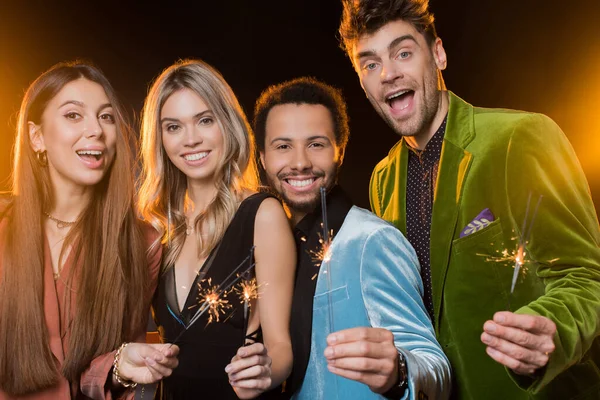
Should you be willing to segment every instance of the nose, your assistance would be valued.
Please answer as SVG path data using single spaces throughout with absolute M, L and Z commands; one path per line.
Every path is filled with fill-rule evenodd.
M 402 70 L 398 63 L 391 60 L 385 60 L 382 62 L 381 75 L 380 75 L 382 83 L 393 83 L 396 79 L 400 79 L 404 77 Z
M 103 135 L 103 130 L 102 126 L 100 122 L 97 118 L 90 118 L 86 120 L 86 124 L 84 128 L 84 133 L 87 138 L 99 137 Z
M 195 147 L 203 142 L 202 134 L 192 127 L 185 129 L 184 144 L 185 146 L 190 148 L 194 148 Z
M 291 168 L 294 170 L 300 171 L 312 168 L 312 164 L 310 159 L 307 154 L 306 149 L 302 148 L 298 148 L 294 151 Z

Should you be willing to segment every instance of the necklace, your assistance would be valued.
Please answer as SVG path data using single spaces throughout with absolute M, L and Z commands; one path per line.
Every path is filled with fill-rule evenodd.
M 58 229 L 59 228 L 60 229 L 74 225 L 77 221 L 64 221 L 54 217 L 45 211 L 43 214 L 48 218 L 56 223 Z

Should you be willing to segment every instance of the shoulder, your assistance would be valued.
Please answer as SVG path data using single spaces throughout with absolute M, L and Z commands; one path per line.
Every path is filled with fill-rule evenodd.
M 498 109 L 474 107 L 474 117 L 475 129 L 477 133 L 482 134 L 488 139 L 498 141 L 509 141 L 515 139 L 525 139 L 542 140 L 546 141 L 551 138 L 563 141 L 564 135 L 556 123 L 550 118 L 544 114 L 506 109 Z
M 156 264 L 160 264 L 159 262 L 162 256 L 162 249 L 161 236 L 157 230 L 153 226 L 147 222 L 142 220 L 137 220 L 140 227 L 142 234 L 146 251 L 148 263 L 152 266 Z
M 391 246 L 404 248 L 412 250 L 408 241 L 400 231 L 392 224 L 380 218 L 370 211 L 353 205 L 344 222 L 345 229 L 353 230 L 361 236 L 366 247 L 373 247 L 382 248 Z
M 271 196 L 267 196 L 261 201 L 256 214 L 256 224 L 268 224 L 275 221 L 280 220 L 285 220 L 287 223 L 287 217 L 283 208 L 282 204 L 275 198 Z

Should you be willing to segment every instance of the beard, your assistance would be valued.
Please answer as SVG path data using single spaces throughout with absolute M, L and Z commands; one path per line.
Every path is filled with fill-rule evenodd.
M 267 174 L 265 174 L 270 188 L 290 210 L 294 213 L 308 214 L 314 211 L 321 201 L 320 192 L 320 186 L 313 192 L 304 194 L 301 199 L 290 197 L 287 192 L 283 187 L 282 181 L 289 177 L 293 177 L 293 174 L 286 174 L 279 175 L 274 178 Z M 324 183 L 327 192 L 337 183 L 338 168 L 337 166 L 329 176 L 328 176 L 323 172 L 314 173 L 316 178 L 327 177 Z
M 368 95 L 368 99 L 376 111 L 389 126 L 400 136 L 416 136 L 424 132 L 428 131 L 429 126 L 433 123 L 438 111 L 442 93 L 438 88 L 439 86 L 437 72 L 437 68 L 432 68 L 426 77 L 420 92 L 423 94 L 421 106 L 410 119 L 400 122 L 387 112 L 388 103 L 384 101 L 380 102 Z M 417 87 L 416 83 L 411 87 Z

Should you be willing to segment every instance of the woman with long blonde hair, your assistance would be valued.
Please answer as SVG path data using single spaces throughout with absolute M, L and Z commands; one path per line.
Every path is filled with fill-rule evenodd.
M 269 195 L 257 192 L 258 181 L 253 142 L 248 122 L 232 90 L 218 72 L 202 61 L 189 60 L 179 62 L 165 70 L 152 84 L 144 105 L 141 134 L 143 167 L 142 182 L 139 198 L 139 211 L 162 235 L 164 250 L 163 270 L 153 305 L 154 316 L 164 341 L 175 341 L 180 347 L 179 366 L 170 377 L 163 380 L 162 397 L 169 399 L 199 398 L 200 393 L 208 398 L 253 398 L 278 385 L 290 374 L 292 354 L 288 328 L 296 258 L 294 240 L 282 205 Z M 192 324 L 193 318 L 204 302 L 206 290 L 223 283 L 245 259 L 251 258 L 253 249 L 254 272 L 261 296 L 251 301 L 249 317 L 245 318 L 242 303 L 234 292 L 222 293 L 223 309 L 211 309 Z M 257 342 L 246 346 L 253 339 Z
M 37 78 L 27 90 L 20 109 L 12 175 L 12 193 L 4 199 L 0 212 L 0 400 L 24 397 L 31 399 L 108 398 L 129 394 L 126 388 L 159 380 L 176 366 L 177 347 L 127 343 L 143 340 L 150 301 L 156 283 L 161 256 L 160 248 L 146 252 L 157 233 L 137 220 L 133 205 L 132 153 L 129 148 L 133 137 L 114 91 L 101 71 L 91 65 L 75 62 L 58 64 Z

